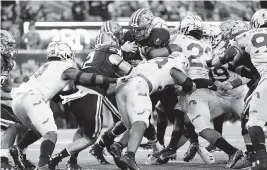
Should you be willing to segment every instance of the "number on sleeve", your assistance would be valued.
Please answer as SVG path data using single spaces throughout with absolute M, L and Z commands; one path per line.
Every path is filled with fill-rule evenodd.
M 84 62 L 82 67 L 83 69 L 89 67 L 90 67 L 90 65 L 92 62 L 94 58 L 95 54 L 95 52 L 91 52 L 91 54 L 90 52 L 86 58 L 85 62 Z
M 204 51 L 203 48 L 198 44 L 192 43 L 187 47 L 187 51 L 188 50 L 192 51 L 194 49 L 198 49 L 198 54 L 196 55 L 190 55 L 188 58 L 189 62 L 191 67 L 204 67 L 204 65 L 203 64 L 199 62 L 195 62 L 194 60 L 195 60 L 201 56 L 202 56 Z
M 37 70 L 39 71 L 35 73 L 34 76 L 36 78 L 37 78 L 42 75 L 47 68 L 48 68 L 49 64 L 50 63 L 45 63 L 47 64 L 43 65 L 42 69 L 41 67 L 40 70 Z
M 258 50 L 254 53 L 262 53 L 267 52 L 267 34 L 261 33 L 257 34 L 256 34 L 252 37 L 251 42 L 254 47 L 258 48 Z

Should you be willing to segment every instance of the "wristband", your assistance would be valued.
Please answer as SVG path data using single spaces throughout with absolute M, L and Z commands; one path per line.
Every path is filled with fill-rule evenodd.
M 187 93 L 192 91 L 193 87 L 193 83 L 192 79 L 188 77 L 189 78 L 185 78 L 187 79 L 181 84 L 183 85 L 181 85 L 184 92 Z
M 81 71 L 78 71 L 80 72 L 76 75 L 75 81 L 79 83 L 80 83 L 80 79 L 81 75 L 85 72 Z
M 96 79 L 96 74 L 94 73 L 91 77 L 91 82 L 92 86 L 95 86 L 96 82 L 95 83 Z
M 167 45 L 166 48 L 168 51 L 170 55 L 172 52 L 172 51 L 169 45 Z

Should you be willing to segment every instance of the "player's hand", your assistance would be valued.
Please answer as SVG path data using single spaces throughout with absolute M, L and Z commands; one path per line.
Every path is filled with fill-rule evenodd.
M 1 89 L 8 78 L 7 75 L 1 75 L 0 77 L 1 87 Z
M 135 43 L 136 42 L 132 42 L 126 41 L 121 47 L 122 51 L 135 53 L 138 47 Z
M 223 82 L 219 87 L 219 91 L 220 90 L 224 92 L 228 92 L 226 91 L 231 90 L 233 89 L 233 85 L 228 81 Z

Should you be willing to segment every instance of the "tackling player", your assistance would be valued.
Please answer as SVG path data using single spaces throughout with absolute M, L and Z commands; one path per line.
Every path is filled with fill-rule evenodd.
M 41 68 L 30 77 L 28 81 L 24 83 L 12 92 L 13 101 L 12 102 L 12 107 L 16 116 L 17 116 L 22 123 L 30 129 L 44 137 L 40 147 L 40 155 L 37 169 L 48 169 L 48 162 L 53 151 L 57 140 L 57 127 L 53 117 L 53 113 L 50 108 L 49 103 L 50 100 L 67 85 L 75 80 L 78 83 L 91 85 L 93 84 L 97 84 L 101 85 L 116 82 L 116 79 L 107 78 L 96 74 L 86 73 L 76 69 L 76 64 L 74 61 L 74 54 L 69 46 L 65 43 L 60 41 L 50 43 L 47 49 L 47 54 L 48 62 L 44 64 Z
M 21 124 L 14 114 L 13 110 L 8 104 L 12 99 L 9 93 L 13 87 L 18 86 L 12 83 L 10 78 L 9 73 L 13 68 L 14 64 L 12 58 L 14 58 L 15 48 L 16 43 L 14 38 L 12 34 L 5 30 L 1 30 L 1 78 L 1 117 L 0 122 L 1 126 L 1 130 L 4 130 L 1 141 L 1 153 L 0 151 L 1 159 L 1 168 L 8 169 L 16 169 L 21 167 L 14 167 L 9 164 L 8 158 L 9 152 L 8 148 L 9 148 L 14 144 L 17 134 L 21 136 L 26 132 L 27 128 Z M 27 155 L 23 154 L 24 161 L 28 168 L 31 168 L 35 166 L 29 161 L 25 159 Z
M 73 142 L 64 149 L 58 154 L 55 155 L 50 162 L 50 168 L 54 169 L 57 164 L 64 158 L 68 156 L 71 156 L 68 162 L 68 168 L 74 169 L 78 169 L 82 168 L 77 164 L 77 159 L 79 152 L 83 150 L 94 143 L 97 139 L 102 129 L 102 109 L 103 97 L 107 94 L 108 84 L 99 86 L 93 85 L 85 87 L 84 84 L 77 82 L 76 86 L 79 91 L 73 94 L 67 96 L 63 96 L 63 102 L 70 102 L 71 109 L 74 114 L 77 121 L 79 125 L 79 131 L 81 131 L 81 136 L 76 135 Z M 103 32 L 96 37 L 96 46 L 94 50 L 88 55 L 84 62 L 82 67 L 82 71 L 89 73 L 98 74 L 108 77 L 113 78 L 120 76 L 128 75 L 132 71 L 133 67 L 122 58 L 122 53 L 117 39 L 112 33 L 108 32 Z

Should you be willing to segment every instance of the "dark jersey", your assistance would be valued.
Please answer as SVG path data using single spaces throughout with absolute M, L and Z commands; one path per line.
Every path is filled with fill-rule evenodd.
M 116 54 L 122 56 L 122 54 L 121 50 L 119 46 L 111 45 L 106 45 L 102 46 L 93 50 L 86 58 L 84 62 L 81 70 L 88 73 L 96 73 L 100 75 L 102 75 L 106 77 L 111 77 L 113 78 L 118 77 L 117 74 L 118 70 L 119 71 L 118 67 L 112 64 L 109 60 L 109 56 L 113 54 Z M 90 89 L 91 88 L 101 93 L 101 94 L 105 93 L 108 87 L 108 85 L 104 85 L 98 86 L 100 85 L 91 87 L 90 85 Z
M 169 31 L 163 28 L 153 28 L 149 37 L 143 40 L 136 42 L 136 44 L 142 47 L 146 46 L 156 48 L 160 48 L 166 46 L 169 42 L 170 38 L 170 34 Z M 127 61 L 128 60 L 142 60 L 142 56 L 141 58 L 139 48 L 136 52 L 136 53 L 127 52 L 123 52 L 124 59 Z M 124 42 L 128 41 L 132 42 L 134 41 L 133 37 L 130 32 L 131 31 L 127 31 L 124 35 Z

